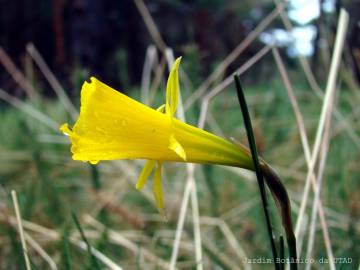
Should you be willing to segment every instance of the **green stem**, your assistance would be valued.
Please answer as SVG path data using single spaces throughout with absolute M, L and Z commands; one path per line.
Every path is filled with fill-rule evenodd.
M 287 244 L 289 249 L 290 270 L 297 270 L 297 261 L 296 240 L 295 235 L 293 230 L 291 214 L 291 207 L 289 198 L 286 189 L 282 183 L 280 179 L 271 167 L 264 161 L 260 159 L 260 170 L 263 175 L 267 185 L 271 192 L 280 211 L 283 227 L 285 231 L 286 235 Z M 237 89 L 238 96 L 241 107 L 242 107 L 244 120 L 248 135 L 249 142 L 253 159 L 254 157 L 253 150 L 255 142 L 250 120 L 249 114 L 247 108 L 245 98 L 243 93 L 238 75 L 235 75 L 234 77 Z M 268 212 L 267 206 L 266 196 L 265 199 L 265 205 L 263 199 L 263 205 L 265 214 L 265 218 L 267 216 L 266 212 Z M 260 189 L 262 196 L 265 189 L 263 182 L 259 184 Z M 269 229 L 269 224 L 267 224 L 269 235 L 272 237 L 271 223 Z M 257 153 L 255 158 L 259 163 Z M 259 168 L 255 167 L 257 175 L 258 175 L 257 171 Z M 249 121 L 250 123 L 246 124 L 246 121 Z M 274 242 L 273 238 L 269 239 Z M 250 138 L 253 138 L 251 143 Z M 255 154 L 256 152 L 256 145 L 255 147 Z M 274 256 L 274 250 L 273 253 Z
M 295 235 L 293 230 L 291 214 L 291 207 L 289 198 L 286 190 L 276 173 L 272 170 L 270 166 L 263 161 L 261 161 L 261 169 L 265 177 L 266 183 L 272 193 L 276 203 L 279 209 L 281 214 L 282 223 L 286 234 L 286 238 L 289 250 L 289 256 L 290 262 L 295 262 L 290 264 L 290 270 L 297 270 L 297 261 L 296 240 Z
M 75 224 L 81 236 L 87 247 L 87 250 L 90 257 L 91 265 L 95 270 L 101 270 L 101 268 L 97 259 L 93 253 L 92 250 L 92 248 L 84 233 L 79 221 L 75 213 L 73 211 L 72 213 L 72 217 Z
M 235 85 L 236 85 L 238 99 L 240 104 L 248 139 L 257 179 L 261 197 L 264 212 L 269 239 L 273 256 L 274 264 L 276 270 L 280 270 L 280 265 L 277 260 L 278 256 L 275 244 L 274 236 L 273 232 L 270 218 L 268 201 L 267 200 L 265 186 L 263 177 L 263 173 L 260 167 L 260 164 L 257 152 L 255 139 L 249 114 L 244 93 L 241 86 L 239 76 L 234 74 Z
M 279 251 L 280 267 L 281 270 L 284 270 L 284 265 L 285 267 L 284 260 L 285 256 L 284 252 L 285 254 L 284 245 L 284 240 L 282 234 L 279 239 L 280 244 Z

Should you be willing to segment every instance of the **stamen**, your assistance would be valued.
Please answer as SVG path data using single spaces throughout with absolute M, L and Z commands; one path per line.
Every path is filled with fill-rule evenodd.
M 138 179 L 135 187 L 139 190 L 143 188 L 143 187 L 146 183 L 149 177 L 155 166 L 155 161 L 151 160 L 147 160 L 145 165 Z
M 161 163 L 159 162 L 157 162 L 157 166 L 154 177 L 153 184 L 153 191 L 155 199 L 156 205 L 160 213 L 164 213 L 164 205 L 162 188 L 161 175 Z

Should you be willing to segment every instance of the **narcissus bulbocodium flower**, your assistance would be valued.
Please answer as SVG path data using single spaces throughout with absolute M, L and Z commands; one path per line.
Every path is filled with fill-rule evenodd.
M 179 97 L 179 82 L 178 75 L 181 58 L 177 58 L 173 65 L 168 78 L 166 90 L 166 102 L 156 110 L 134 100 L 92 77 L 90 82 L 85 82 L 82 87 L 80 115 L 72 129 L 67 124 L 63 124 L 60 129 L 65 134 L 69 136 L 72 144 L 71 148 L 72 158 L 76 160 L 87 161 L 94 164 L 101 160 L 136 159 L 146 159 L 147 161 L 137 181 L 136 188 L 141 189 L 154 169 L 153 190 L 157 207 L 162 212 L 164 206 L 161 179 L 161 170 L 163 161 L 229 165 L 253 170 L 253 163 L 249 151 L 245 148 L 208 132 L 180 121 L 174 117 L 177 108 Z

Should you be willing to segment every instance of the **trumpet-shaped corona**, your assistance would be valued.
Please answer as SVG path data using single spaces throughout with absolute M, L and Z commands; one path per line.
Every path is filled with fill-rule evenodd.
M 75 160 L 87 161 L 94 164 L 101 160 L 132 159 L 143 159 L 147 160 L 143 170 L 140 175 L 136 185 L 136 189 L 141 189 L 155 168 L 153 190 L 156 204 L 159 210 L 163 211 L 164 206 L 161 182 L 161 168 L 163 162 L 184 162 L 229 165 L 249 169 L 253 169 L 252 159 L 247 149 L 203 130 L 180 121 L 174 117 L 179 99 L 179 82 L 178 75 L 181 58 L 178 58 L 173 65 L 168 78 L 166 90 L 166 104 L 156 110 L 136 101 L 106 85 L 93 77 L 82 85 L 80 115 L 72 129 L 65 123 L 59 129 L 70 138 L 72 157 Z

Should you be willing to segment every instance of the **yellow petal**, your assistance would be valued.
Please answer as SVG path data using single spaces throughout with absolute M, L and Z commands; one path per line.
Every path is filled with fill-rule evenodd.
M 169 149 L 173 150 L 173 151 L 185 161 L 186 161 L 186 154 L 184 149 L 182 145 L 178 142 L 173 134 L 170 136 L 169 143 Z
M 132 159 L 141 159 L 164 160 L 169 156 L 177 156 L 168 147 L 168 143 L 171 132 L 171 121 L 164 114 L 142 104 L 111 88 L 94 78 L 91 78 L 91 83 L 85 82 L 82 88 L 81 95 L 81 102 L 80 115 L 71 132 L 66 124 L 61 128 L 64 132 L 69 134 L 72 144 L 73 159 L 86 161 L 97 160 Z
M 169 116 L 173 116 L 176 110 L 178 102 L 179 94 L 179 80 L 178 76 L 179 66 L 181 61 L 181 57 L 177 58 L 173 65 L 168 78 L 166 90 L 166 112 Z
M 155 199 L 156 205 L 160 212 L 163 212 L 164 208 L 163 194 L 162 190 L 161 173 L 161 164 L 162 163 L 158 162 L 154 177 L 153 184 L 153 191 Z
M 155 166 L 155 164 L 156 162 L 152 160 L 148 160 L 145 165 L 137 181 L 136 185 L 136 189 L 140 190 L 141 189 L 143 188 Z

